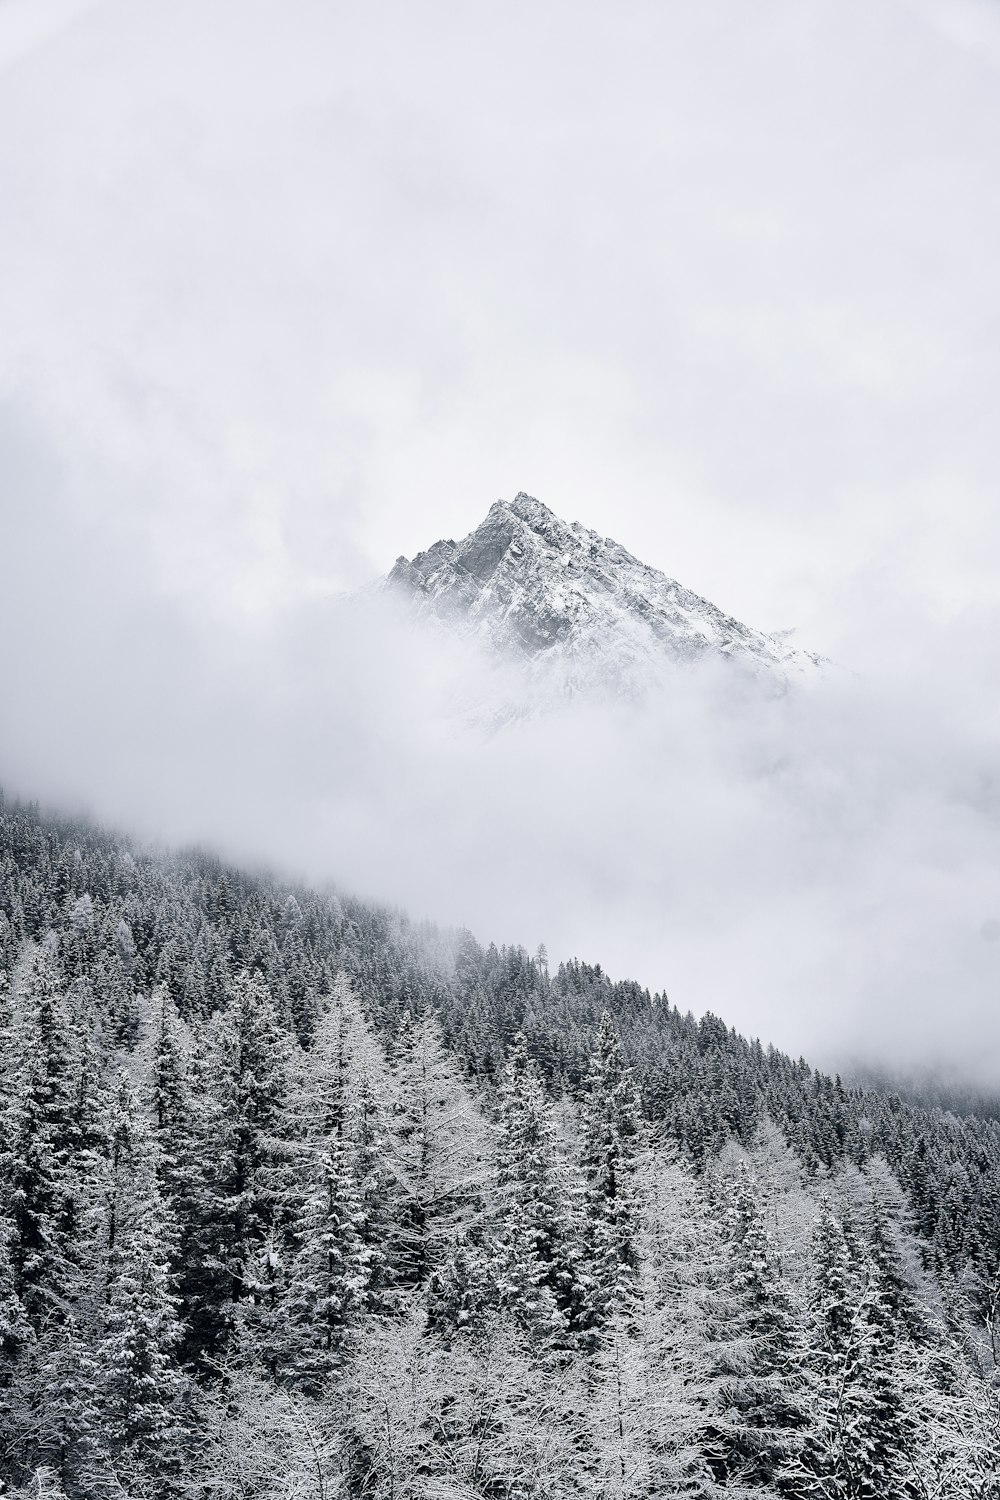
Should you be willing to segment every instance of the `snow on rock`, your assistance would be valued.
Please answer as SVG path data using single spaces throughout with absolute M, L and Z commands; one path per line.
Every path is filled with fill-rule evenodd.
M 616 542 L 575 523 L 567 524 L 540 501 L 522 492 L 512 502 L 496 501 L 483 522 L 462 541 L 441 540 L 411 560 L 400 556 L 388 577 L 388 584 L 410 595 L 420 610 L 485 639 L 500 652 L 526 661 L 536 684 L 573 693 L 601 687 L 632 697 L 644 696 L 666 666 L 727 658 L 782 687 L 817 675 L 823 659 L 788 645 L 787 634 L 769 635 L 744 625 L 656 569 L 639 561 Z

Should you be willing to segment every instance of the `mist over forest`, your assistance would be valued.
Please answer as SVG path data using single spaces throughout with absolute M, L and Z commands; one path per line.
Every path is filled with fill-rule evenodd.
M 688 0 L 375 1 L 361 8 L 285 0 L 0 0 L 0 1493 L 14 1500 L 1000 1500 L 1000 666 L 998 474 L 1000 19 L 991 0 Z
M 942 628 L 919 644 L 905 670 L 879 662 L 878 644 L 852 670 L 835 661 L 818 683 L 775 695 L 709 664 L 673 672 L 659 695 L 635 706 L 602 696 L 550 702 L 527 718 L 493 727 L 484 710 L 525 695 L 520 668 L 409 616 L 376 589 L 291 607 L 249 628 L 190 612 L 155 588 L 150 557 L 103 529 L 86 527 L 59 485 L 33 497 L 24 477 L 19 559 L 0 601 L 0 626 L 23 645 L 9 663 L 2 773 L 9 788 L 174 844 L 195 843 L 401 905 L 410 913 L 494 939 L 602 962 L 612 973 L 667 990 L 682 1009 L 712 1010 L 751 1034 L 835 1065 L 851 1060 L 898 1068 L 940 1066 L 995 1088 L 999 1047 L 992 1019 L 1000 946 L 989 939 L 1000 905 L 1000 826 L 995 779 L 996 709 L 983 664 L 961 631 Z
M 272 5 L 156 8 L 142 16 L 111 0 L 8 0 L 0 27 L 0 196 L 9 209 L 0 262 L 0 448 L 6 569 L 0 611 L 7 652 L 0 776 L 11 789 L 175 842 L 192 841 L 338 882 L 480 935 L 599 961 L 795 1050 L 917 1067 L 939 1064 L 996 1082 L 996 1040 L 988 1023 L 997 974 L 997 813 L 995 424 L 984 394 L 995 384 L 994 140 L 996 37 L 990 10 L 974 0 L 799 18 L 779 0 L 738 18 L 723 8 L 667 16 L 640 0 L 620 26 L 594 6 L 484 7 L 477 21 L 387 2 L 370 15 L 325 15 L 307 2 L 292 25 Z M 489 739 L 463 728 L 462 705 L 518 696 L 496 662 L 345 599 L 440 537 L 461 536 L 521 485 L 761 630 L 798 627 L 794 640 L 834 662 L 832 679 L 807 699 L 753 706 L 688 673 L 638 721 L 578 704 Z
M 865 1092 L 741 1036 L 710 1014 L 698 1022 L 634 982 L 614 983 L 600 968 L 412 924 L 397 912 L 251 875 L 202 854 L 153 854 L 89 824 L 49 818 L 6 798 L 0 806 L 0 1036 L 9 1065 L 0 1099 L 4 1125 L 0 1459 L 6 1485 L 19 1496 L 438 1496 L 741 1496 L 994 1495 L 1000 1454 L 994 1329 L 998 1292 L 1000 1129 L 995 1119 L 909 1104 L 884 1088 Z

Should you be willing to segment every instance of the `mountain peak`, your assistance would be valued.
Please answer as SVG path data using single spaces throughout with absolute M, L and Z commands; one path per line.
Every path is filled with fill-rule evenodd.
M 523 491 L 519 491 L 510 503 L 499 499 L 491 509 L 500 509 L 506 511 L 532 527 L 560 520 L 551 509 L 542 502 Z
M 573 690 L 599 682 L 631 696 L 643 692 L 660 667 L 671 663 L 724 658 L 786 682 L 793 676 L 814 674 L 819 659 L 790 647 L 785 641 L 742 624 L 658 570 L 639 561 L 621 545 L 576 523 L 566 523 L 542 502 L 522 491 L 511 501 L 497 500 L 481 524 L 460 541 L 441 540 L 411 560 L 400 557 L 389 576 L 389 583 L 410 595 L 416 605 L 466 632 L 475 632 L 506 653 L 528 659 L 536 671 L 543 663 L 557 667 L 565 685 Z

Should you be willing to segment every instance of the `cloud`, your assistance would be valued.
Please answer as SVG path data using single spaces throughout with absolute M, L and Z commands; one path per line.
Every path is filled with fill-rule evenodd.
M 0 328 L 0 493 L 6 566 L 0 604 L 5 660 L 0 769 L 7 783 L 173 839 L 209 839 L 240 856 L 270 858 L 498 938 L 582 953 L 790 1046 L 950 1056 L 988 1071 L 998 948 L 980 935 L 1000 914 L 996 875 L 996 422 L 1000 231 L 994 188 L 996 13 L 992 6 L 659 5 L 382 3 L 355 8 L 273 0 L 34 6 L 0 4 Z M 641 722 L 582 705 L 491 737 L 456 730 L 456 706 L 512 687 L 491 662 L 333 597 L 442 535 L 461 535 L 519 487 L 597 529 L 762 629 L 801 624 L 800 640 L 855 669 L 808 698 L 747 705 L 700 678 L 683 679 Z
M 470 708 L 524 691 L 516 671 L 433 629 L 418 629 L 376 597 L 309 601 L 256 630 L 215 620 L 196 629 L 182 606 L 159 591 L 143 533 L 110 532 L 87 518 L 86 489 L 98 476 L 59 472 L 10 411 L 0 427 L 0 461 L 22 504 L 0 616 L 7 653 L 0 774 L 10 789 L 74 805 L 153 837 L 210 843 L 237 858 L 274 863 L 504 942 L 547 943 L 554 958 L 579 955 L 665 991 L 684 1009 L 713 1010 L 744 1030 L 811 1056 L 953 1064 L 990 1083 L 1000 1065 L 993 1021 L 1000 949 L 983 936 L 1000 917 L 1000 781 L 995 772 L 1000 719 L 989 684 L 996 676 L 971 623 L 929 631 L 913 643 L 910 670 L 873 659 L 865 677 L 837 671 L 817 690 L 778 697 L 734 689 L 725 673 L 685 671 L 640 712 L 611 702 L 565 704 L 494 733 L 468 722 Z
M 0 68 L 17 60 L 33 50 L 44 45 L 74 20 L 95 4 L 98 0 L 4 0 L 0 10 Z
M 799 623 L 817 650 L 838 645 L 845 576 L 884 560 L 933 600 L 971 590 L 988 599 L 1000 552 L 993 495 L 1000 227 L 992 186 L 1000 101 L 988 59 L 1000 33 L 994 7 L 719 3 L 667 6 L 636 0 L 619 15 L 596 3 L 484 3 L 467 12 L 433 1 L 349 6 L 103 0 L 11 61 L 0 101 L 0 326 L 0 390 L 31 403 L 66 456 L 90 449 L 121 478 L 113 504 L 142 513 L 169 588 L 221 610 L 265 612 L 302 593 L 355 584 L 440 535 L 460 534 L 493 497 L 525 488 L 623 542 L 736 614 L 768 629 Z

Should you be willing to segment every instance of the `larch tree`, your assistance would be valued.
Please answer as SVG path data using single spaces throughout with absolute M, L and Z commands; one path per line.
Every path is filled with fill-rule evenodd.
M 722 1401 L 721 1379 L 713 1369 L 709 1333 L 725 1251 L 720 1230 L 690 1169 L 660 1145 L 644 1154 L 638 1164 L 636 1187 L 643 1209 L 636 1240 L 638 1271 L 631 1295 L 612 1310 L 594 1361 L 589 1412 L 603 1493 L 622 1496 L 660 1494 L 706 1500 L 718 1492 L 710 1462 L 718 1456 L 715 1434 Z
M 454 1060 L 446 1052 L 435 1017 L 428 1013 L 416 1020 L 406 1017 L 397 1042 L 394 1070 L 394 1113 L 390 1125 L 389 1156 L 396 1182 L 397 1221 L 386 1250 L 403 1284 L 422 1285 L 434 1267 L 441 1263 L 467 1224 L 489 1175 L 492 1144 L 490 1130 Z

